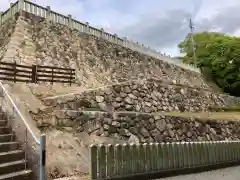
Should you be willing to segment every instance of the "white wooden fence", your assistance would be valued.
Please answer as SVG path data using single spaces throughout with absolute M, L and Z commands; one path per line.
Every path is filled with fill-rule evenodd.
M 143 174 L 150 174 L 174 170 L 179 170 L 189 168 L 193 168 L 211 165 L 225 164 L 227 163 L 240 161 L 240 141 L 217 141 L 215 142 L 208 141 L 204 142 L 194 142 L 172 143 L 157 143 L 143 144 L 135 145 L 137 144 L 95 145 L 90 146 L 90 155 L 91 163 L 90 171 L 91 179 L 95 180 L 117 178 L 122 178 L 134 175 Z
M 131 41 L 126 38 L 120 38 L 115 34 L 113 35 L 104 31 L 104 29 L 98 29 L 91 26 L 90 26 L 88 22 L 84 23 L 78 21 L 73 19 L 71 15 L 66 16 L 53 11 L 51 9 L 49 6 L 45 7 L 40 6 L 34 3 L 30 2 L 26 0 L 19 0 L 15 3 L 11 3 L 10 8 L 4 12 L 1 12 L 0 17 L 0 25 L 10 18 L 16 13 L 22 10 L 47 19 L 70 27 L 70 28 L 93 35 L 99 37 L 103 38 L 110 42 L 130 49 L 153 57 L 160 60 L 176 65 L 182 68 L 190 70 L 196 72 L 200 73 L 200 70 L 189 65 L 181 63 L 179 60 L 175 59 L 172 58 L 154 50 L 149 47 L 147 47 L 140 43 Z

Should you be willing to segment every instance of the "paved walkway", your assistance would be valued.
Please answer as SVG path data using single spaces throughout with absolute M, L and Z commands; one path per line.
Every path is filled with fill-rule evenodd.
M 215 170 L 211 171 L 198 173 L 194 174 L 184 175 L 172 177 L 162 178 L 158 179 L 160 180 L 239 180 L 240 178 L 240 166 L 234 166 L 236 167 L 232 167 Z

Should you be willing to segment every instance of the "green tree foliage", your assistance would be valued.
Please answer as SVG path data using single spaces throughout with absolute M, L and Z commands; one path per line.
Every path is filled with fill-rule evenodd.
M 224 92 L 229 93 L 236 96 L 240 96 L 240 38 L 238 37 L 229 36 L 225 34 L 213 32 L 203 32 L 194 34 L 194 38 L 196 43 L 196 48 L 197 66 L 200 68 L 203 75 L 206 79 L 214 81 Z M 182 62 L 189 64 L 194 64 L 192 47 L 190 34 L 186 36 L 185 40 L 178 45 L 180 52 L 186 54 L 181 58 Z

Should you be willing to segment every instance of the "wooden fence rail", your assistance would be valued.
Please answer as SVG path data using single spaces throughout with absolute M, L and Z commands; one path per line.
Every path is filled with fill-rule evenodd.
M 73 84 L 75 81 L 75 69 L 50 66 L 30 65 L 31 66 L 18 64 L 16 62 L 12 63 L 6 62 L 0 62 L 0 80 L 4 80 L 16 82 L 39 83 L 37 82 L 50 82 L 53 84 L 54 82 L 65 83 Z
M 137 144 L 95 145 L 90 145 L 90 171 L 91 179 L 95 180 L 117 178 L 122 178 L 142 174 L 150 174 L 174 170 L 179 170 L 189 168 L 193 168 L 212 165 L 216 165 L 240 161 L 240 141 L 222 141 L 214 142 L 208 141 L 210 142 L 193 142 L 171 143 L 157 143 L 143 144 L 135 145 Z

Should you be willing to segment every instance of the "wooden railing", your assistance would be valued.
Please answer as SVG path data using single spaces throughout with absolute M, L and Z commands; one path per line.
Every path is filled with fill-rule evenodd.
M 37 83 L 42 82 L 51 82 L 52 84 L 56 82 L 63 83 L 73 84 L 75 81 L 75 69 L 68 68 L 64 68 L 52 66 L 31 65 L 30 66 L 26 65 L 17 64 L 16 62 L 11 63 L 7 62 L 0 62 L 0 80 L 5 80 L 15 82 Z

